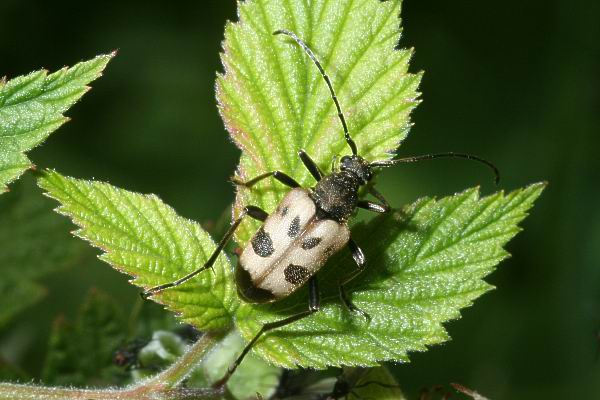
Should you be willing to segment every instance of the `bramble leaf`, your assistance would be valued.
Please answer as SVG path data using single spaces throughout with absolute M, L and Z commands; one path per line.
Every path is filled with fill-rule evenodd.
M 272 36 L 273 31 L 285 29 L 296 33 L 314 52 L 331 78 L 360 155 L 371 161 L 390 158 L 408 132 L 410 111 L 417 105 L 419 75 L 407 73 L 411 50 L 398 50 L 400 1 L 354 0 L 330 2 L 318 0 L 303 2 L 252 0 L 239 4 L 240 22 L 227 24 L 222 56 L 225 72 L 217 77 L 217 96 L 222 117 L 232 138 L 243 151 L 237 176 L 243 181 L 275 169 L 285 172 L 306 187 L 315 183 L 297 156 L 297 151 L 304 148 L 327 174 L 334 156 L 349 153 L 332 99 L 318 70 L 301 48 L 286 36 Z M 439 201 L 423 200 L 406 209 L 406 216 L 399 212 L 356 227 L 355 235 L 364 248 L 370 267 L 355 283 L 354 301 L 374 317 L 370 323 L 346 311 L 338 304 L 336 282 L 355 266 L 346 253 L 334 258 L 319 276 L 324 295 L 320 312 L 269 334 L 258 343 L 254 350 L 277 365 L 292 368 L 296 366 L 323 368 L 329 365 L 374 365 L 383 360 L 407 361 L 407 353 L 448 339 L 441 323 L 459 316 L 459 310 L 491 287 L 482 280 L 506 254 L 501 248 L 517 230 L 516 226 L 541 190 L 541 186 L 533 186 L 505 197 L 501 193 L 480 200 L 476 189 Z M 307 309 L 306 293 L 305 289 L 287 299 L 268 306 L 240 305 L 235 321 L 245 339 L 249 341 L 265 322 L 277 320 Z M 250 190 L 243 188 L 237 192 L 235 212 L 249 203 L 271 212 L 288 188 L 269 178 Z M 486 232 L 501 231 L 503 235 L 471 243 L 470 224 L 483 219 Z M 259 224 L 248 220 L 237 232 L 238 242 L 243 246 Z M 441 249 L 442 259 L 427 253 L 441 243 L 450 243 L 448 249 Z M 509 204 L 514 196 L 519 205 L 513 209 Z M 443 215 L 451 212 L 450 221 Z
M 238 172 L 240 179 L 247 180 L 267 171 L 280 170 L 293 177 L 304 186 L 314 185 L 314 181 L 303 166 L 297 154 L 300 149 L 305 149 L 324 171 L 329 171 L 333 156 L 348 154 L 349 149 L 344 140 L 342 128 L 326 85 L 317 69 L 301 48 L 286 36 L 274 36 L 272 32 L 282 29 L 293 31 L 311 47 L 330 77 L 346 116 L 350 132 L 362 156 L 369 160 L 390 158 L 407 134 L 410 126 L 409 114 L 418 103 L 417 88 L 422 74 L 407 73 L 412 50 L 395 50 L 400 38 L 400 1 L 358 0 L 330 1 L 281 1 L 253 0 L 238 3 L 240 22 L 226 25 L 222 57 L 225 73 L 217 77 L 217 96 L 222 117 L 233 140 L 243 151 Z M 236 214 L 246 205 L 253 204 L 271 212 L 288 188 L 267 179 L 252 190 L 239 190 L 236 199 Z M 259 225 L 254 221 L 247 221 L 238 230 L 236 237 L 241 244 L 245 243 Z
M 89 90 L 88 84 L 99 77 L 106 66 L 115 53 L 105 55 L 101 55 L 89 61 L 79 63 L 71 68 L 64 68 L 49 75 L 45 69 L 12 79 L 4 84 L 0 84 L 0 193 L 6 191 L 8 183 L 16 179 L 26 170 L 32 167 L 32 163 L 24 153 L 38 145 L 69 119 L 62 115 Z
M 198 224 L 177 215 L 174 210 L 153 195 L 143 195 L 116 188 L 108 184 L 65 177 L 53 171 L 45 171 L 39 181 L 39 185 L 46 191 L 48 196 L 58 200 L 61 204 L 57 211 L 71 218 L 80 228 L 74 233 L 104 251 L 100 258 L 115 268 L 134 277 L 132 283 L 145 288 L 172 281 L 185 275 L 203 264 L 215 248 L 214 243 Z M 181 319 L 203 331 L 228 329 L 232 322 L 232 316 L 238 302 L 229 262 L 225 255 L 221 255 L 214 266 L 212 274 L 209 270 L 185 284 L 150 297 L 180 315 Z
M 522 221 L 546 184 L 538 183 L 505 195 L 500 192 L 480 199 L 478 189 L 470 189 L 456 195 L 437 200 L 424 198 L 399 211 L 356 225 L 353 230 L 354 239 L 364 250 L 368 267 L 348 288 L 356 305 L 373 317 L 369 323 L 358 313 L 351 313 L 341 306 L 336 287 L 339 278 L 356 268 L 348 252 L 342 252 L 324 267 L 319 280 L 322 291 L 322 307 L 320 311 L 293 324 L 265 335 L 254 347 L 254 351 L 273 363 L 287 368 L 302 367 L 322 368 L 334 365 L 376 365 L 382 361 L 408 361 L 408 351 L 424 351 L 428 346 L 446 341 L 448 336 L 441 323 L 460 317 L 459 310 L 472 304 L 473 300 L 493 288 L 482 279 L 492 272 L 495 266 L 509 254 L 502 248 L 520 229 L 517 224 Z M 301 290 L 288 299 L 266 306 L 241 305 L 237 313 L 236 324 L 247 341 L 265 324 L 307 309 L 306 291 Z

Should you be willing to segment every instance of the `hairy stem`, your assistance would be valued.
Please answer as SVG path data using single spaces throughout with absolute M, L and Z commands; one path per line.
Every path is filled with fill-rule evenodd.
M 168 368 L 155 376 L 135 385 L 121 389 L 93 389 L 59 388 L 29 385 L 5 383 L 0 383 L 0 400 L 49 400 L 70 399 L 93 400 L 166 400 L 201 399 L 222 399 L 223 389 L 204 389 L 182 388 L 177 387 L 193 370 L 195 366 L 199 363 L 207 352 L 222 338 L 224 334 L 215 334 L 207 333 L 202 337 L 183 355 Z

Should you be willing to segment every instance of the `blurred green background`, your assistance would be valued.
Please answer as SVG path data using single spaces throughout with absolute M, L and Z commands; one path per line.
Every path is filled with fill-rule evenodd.
M 415 126 L 400 150 L 402 155 L 447 151 L 470 152 L 494 161 L 503 173 L 501 187 L 508 190 L 544 179 L 551 183 L 524 224 L 525 231 L 508 245 L 512 255 L 489 279 L 498 289 L 484 296 L 458 320 L 447 325 L 453 341 L 412 356 L 412 363 L 392 367 L 404 389 L 414 399 L 422 387 L 458 381 L 494 399 L 600 398 L 600 238 L 600 158 L 597 151 L 600 144 L 600 3 L 592 1 L 550 1 L 458 2 L 406 0 L 403 12 L 404 36 L 400 46 L 416 48 L 412 71 L 426 70 L 421 88 L 423 102 L 412 116 Z M 87 2 L 64 0 L 60 2 L 0 0 L 0 76 L 13 77 L 43 67 L 54 70 L 117 48 L 120 52 L 88 95 L 67 114 L 73 119 L 30 155 L 37 166 L 54 168 L 69 176 L 99 179 L 130 190 L 157 194 L 184 216 L 203 222 L 217 219 L 233 198 L 233 187 L 227 180 L 235 168 L 239 153 L 226 134 L 216 109 L 214 94 L 214 74 L 222 69 L 218 59 L 225 21 L 237 19 L 233 0 L 194 2 Z M 31 376 L 39 376 L 52 321 L 60 313 L 72 318 L 90 287 L 98 287 L 129 308 L 136 300 L 139 292 L 127 283 L 127 278 L 96 259 L 97 251 L 88 249 L 75 267 L 43 279 L 48 290 L 46 298 L 0 330 L 0 356 L 21 365 Z M 470 163 L 443 160 L 386 170 L 379 179 L 379 188 L 396 207 L 426 195 L 444 196 L 481 183 L 484 194 L 495 190 L 487 170 Z

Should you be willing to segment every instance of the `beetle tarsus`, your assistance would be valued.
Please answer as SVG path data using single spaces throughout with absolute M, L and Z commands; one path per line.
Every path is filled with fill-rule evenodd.
M 344 306 L 348 311 L 357 313 L 363 316 L 367 323 L 371 322 L 372 318 L 369 314 L 358 307 L 348 298 L 347 294 L 343 285 L 339 285 L 339 293 L 341 301 Z

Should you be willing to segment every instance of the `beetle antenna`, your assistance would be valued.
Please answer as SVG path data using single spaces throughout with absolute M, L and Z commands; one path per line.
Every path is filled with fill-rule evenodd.
M 283 30 L 277 30 L 272 34 L 275 35 L 284 34 L 290 37 L 304 50 L 314 63 L 323 77 L 330 91 L 333 100 L 337 109 L 338 115 L 343 127 L 345 139 L 352 151 L 353 155 L 357 155 L 357 146 L 350 136 L 345 118 L 342 111 L 329 77 L 315 55 L 306 43 L 305 43 L 294 33 L 290 31 L 281 29 Z
M 475 155 L 461 153 L 449 152 L 444 153 L 430 154 L 423 155 L 383 161 L 375 161 L 370 164 L 371 167 L 385 167 L 403 163 L 409 163 L 438 158 L 448 157 L 449 158 L 462 158 L 479 162 L 484 164 L 493 170 L 495 177 L 495 184 L 497 185 L 500 180 L 500 174 L 498 169 L 495 165 L 488 161 Z

